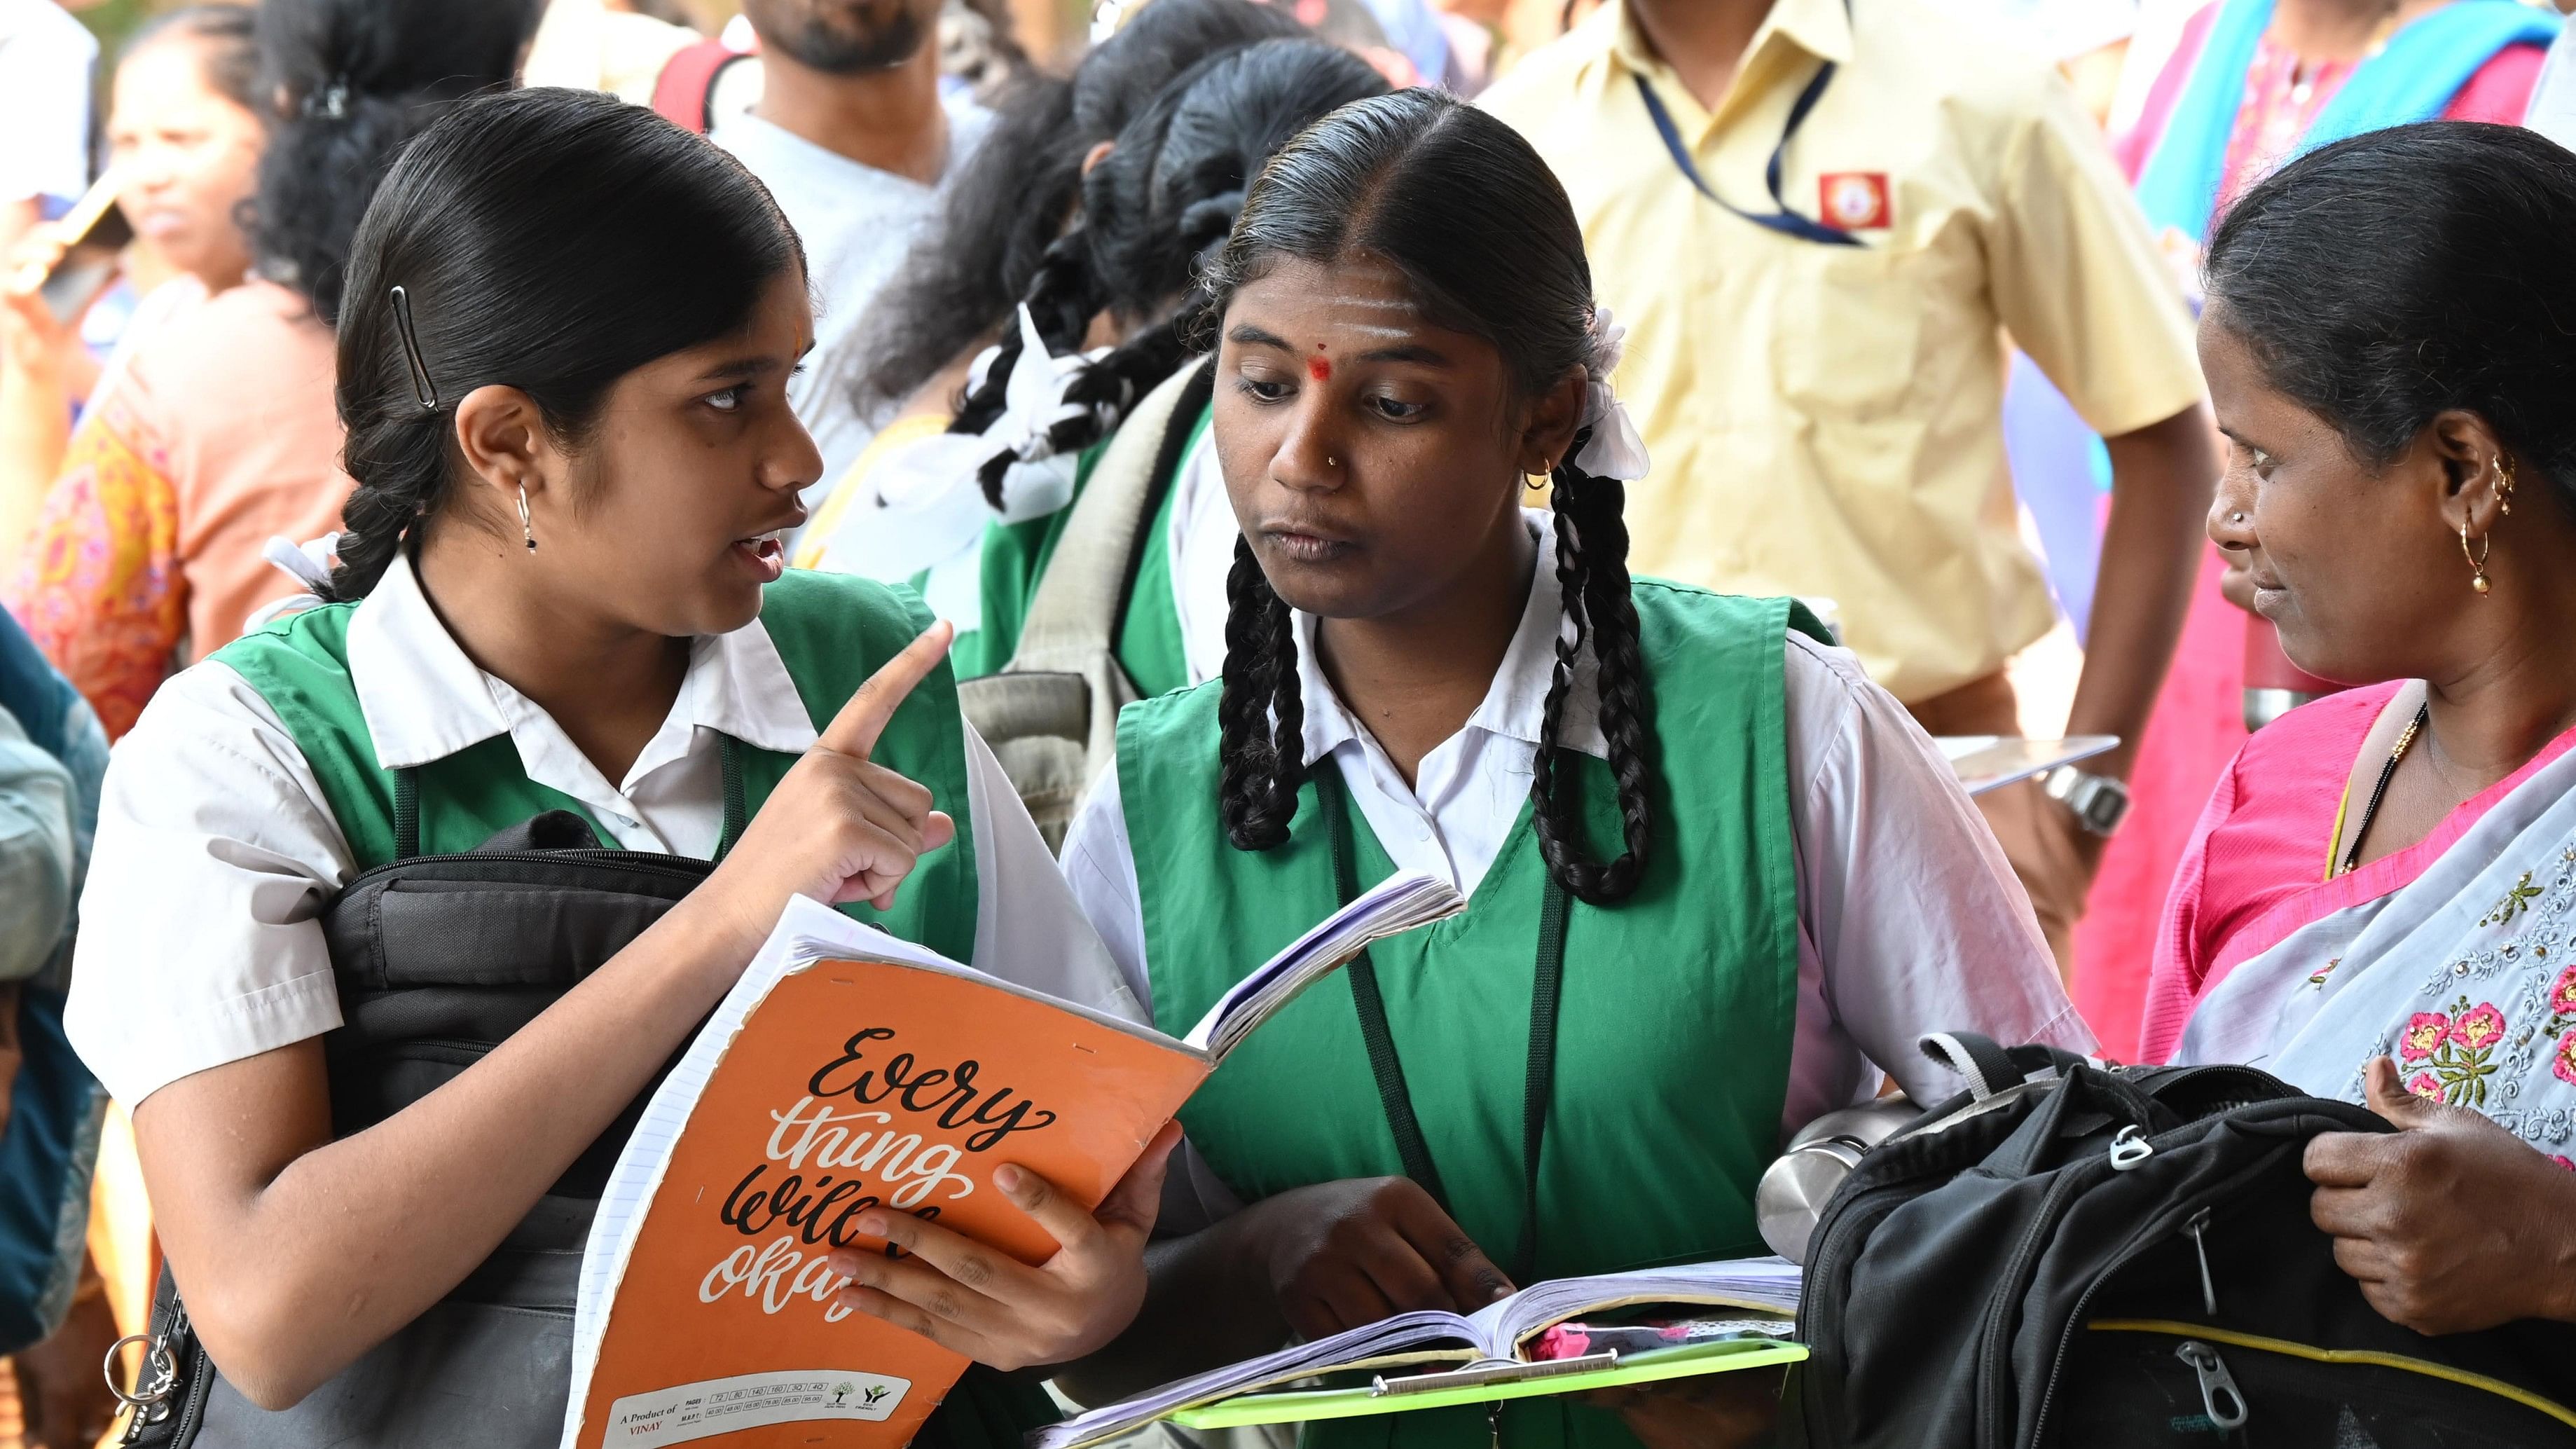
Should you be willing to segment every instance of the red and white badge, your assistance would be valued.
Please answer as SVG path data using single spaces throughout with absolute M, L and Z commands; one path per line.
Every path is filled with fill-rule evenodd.
M 1825 223 L 1850 231 L 1887 228 L 1892 225 L 1892 204 L 1888 175 L 1877 172 L 1824 173 L 1820 178 L 1820 214 Z

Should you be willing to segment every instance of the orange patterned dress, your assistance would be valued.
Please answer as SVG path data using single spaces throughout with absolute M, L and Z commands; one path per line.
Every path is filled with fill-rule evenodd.
M 351 484 L 339 468 L 341 434 L 333 404 L 333 338 L 295 292 L 255 281 L 219 294 L 156 331 L 103 387 L 77 429 L 24 557 L 0 587 L 34 641 L 89 699 L 112 738 L 129 729 L 165 676 L 235 638 L 251 611 L 295 586 L 261 556 L 270 536 L 306 540 L 334 528 Z

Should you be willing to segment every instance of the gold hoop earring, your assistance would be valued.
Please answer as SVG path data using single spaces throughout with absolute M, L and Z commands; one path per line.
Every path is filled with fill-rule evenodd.
M 526 551 L 532 554 L 537 548 L 537 543 L 534 539 L 529 505 L 523 481 L 518 487 L 517 496 L 518 513 L 522 521 Z
M 2486 569 L 2486 562 L 2492 547 L 2492 535 L 2484 536 L 2480 541 L 2484 546 L 2477 554 L 2471 554 L 2469 550 L 2469 527 L 2464 523 L 2459 530 L 2464 557 L 2473 565 L 2472 590 L 2481 596 L 2490 593 L 2491 581 Z

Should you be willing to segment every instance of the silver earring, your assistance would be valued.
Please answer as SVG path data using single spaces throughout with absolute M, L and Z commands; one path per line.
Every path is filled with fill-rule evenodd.
M 530 554 L 536 551 L 538 542 L 534 539 L 529 506 L 523 481 L 518 487 L 517 496 L 518 511 L 522 522 L 526 549 Z

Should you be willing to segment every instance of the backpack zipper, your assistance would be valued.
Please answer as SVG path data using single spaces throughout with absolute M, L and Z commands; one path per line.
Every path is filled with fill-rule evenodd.
M 2089 1159 L 2061 1171 L 2041 1202 L 2033 1227 L 2023 1235 L 1999 1280 L 2002 1286 L 1989 1301 L 1979 1339 L 1979 1444 L 1993 1446 L 2012 1444 L 2009 1428 L 2000 1422 L 2002 1415 L 2004 1365 L 1999 1361 L 1998 1344 L 2002 1342 L 2004 1322 L 2021 1300 L 2031 1268 L 2053 1238 L 2064 1202 L 2092 1185 L 2093 1179 L 2110 1171 L 2106 1157 L 2099 1166 Z M 2044 1419 L 2048 1397 L 2044 1391 L 2040 1415 Z
M 2223 1434 L 2242 1427 L 2249 1416 L 2247 1402 L 2222 1359 L 2210 1346 L 2197 1340 L 2186 1340 L 2175 1350 L 2175 1357 L 2194 1370 L 2206 1415 Z
M 603 849 L 574 849 L 557 851 L 477 852 L 432 856 L 416 856 L 378 866 L 350 879 L 351 888 L 378 876 L 433 861 L 515 863 L 563 863 L 568 861 L 700 881 L 712 873 L 713 863 L 649 852 L 626 852 Z
M 2085 1315 L 2101 1287 L 2142 1254 L 2179 1234 L 2190 1237 L 2199 1259 L 2205 1309 L 2216 1318 L 2215 1291 L 2207 1263 L 2205 1237 L 2212 1210 L 2208 1203 L 2228 1199 L 2252 1179 L 2269 1170 L 2277 1156 L 2269 1155 L 2204 1194 L 2204 1205 L 2186 1214 L 2168 1215 L 2143 1231 L 2086 1285 L 2069 1314 L 2050 1362 L 2050 1374 L 2034 1419 L 2030 1445 L 2043 1444 L 2056 1387 L 2076 1333 L 2086 1327 Z M 2190 1331 L 2204 1338 L 2220 1338 L 2217 1331 L 2194 1328 Z
M 2444 1364 L 2381 1351 L 2331 1349 L 2213 1327 L 2165 1320 L 2105 1319 L 2090 1325 L 2091 1331 L 2153 1334 L 2252 1349 L 2329 1365 L 2361 1365 L 2399 1370 L 2492 1394 L 2576 1428 L 2576 1410 L 2510 1383 Z

